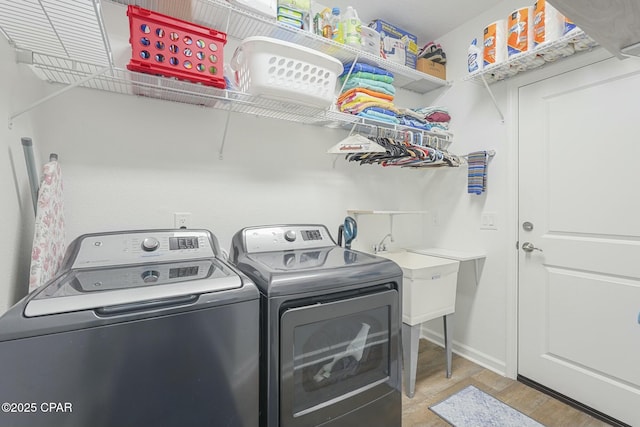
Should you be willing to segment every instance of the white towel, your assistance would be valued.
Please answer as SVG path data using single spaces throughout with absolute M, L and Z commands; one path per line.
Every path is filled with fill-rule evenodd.
M 51 161 L 43 166 L 43 173 L 38 194 L 37 208 L 30 270 L 29 293 L 55 276 L 62 262 L 65 251 L 65 241 L 63 199 L 63 189 L 61 171 L 58 161 Z

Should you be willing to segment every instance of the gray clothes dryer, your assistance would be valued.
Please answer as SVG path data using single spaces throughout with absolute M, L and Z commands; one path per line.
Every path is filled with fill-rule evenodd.
M 251 281 L 221 259 L 217 239 L 207 230 L 152 230 L 82 235 L 70 245 L 60 275 L 22 300 L 0 318 L 0 402 L 4 402 L 0 416 L 0 426 L 59 427 L 225 426 L 254 427 L 258 425 L 258 364 L 259 292 Z
M 243 228 L 233 237 L 230 258 L 237 267 L 254 281 L 261 293 L 261 340 L 260 379 L 261 427 L 302 427 L 317 426 L 348 427 L 358 426 L 377 427 L 399 427 L 401 423 L 401 355 L 400 351 L 402 271 L 396 264 L 386 259 L 337 246 L 324 225 L 279 225 Z

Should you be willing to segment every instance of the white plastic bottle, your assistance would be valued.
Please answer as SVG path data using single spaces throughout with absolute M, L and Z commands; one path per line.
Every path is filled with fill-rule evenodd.
M 326 8 L 321 12 L 322 32 L 322 36 L 329 39 L 333 38 L 332 14 L 332 9 Z
M 474 39 L 468 49 L 468 72 L 473 73 L 481 70 L 483 64 L 482 51 L 477 45 L 477 39 Z
M 332 9 L 332 16 L 333 40 L 339 43 L 344 43 L 344 27 L 341 19 L 340 10 L 337 6 Z
M 362 25 L 360 20 L 356 11 L 352 6 L 348 6 L 345 12 L 342 16 L 342 23 L 344 34 L 344 43 L 354 47 L 361 48 L 362 46 L 361 29 Z

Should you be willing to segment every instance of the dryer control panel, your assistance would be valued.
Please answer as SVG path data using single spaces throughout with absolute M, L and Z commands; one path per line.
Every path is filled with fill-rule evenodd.
M 183 261 L 192 259 L 211 258 L 215 256 L 211 234 L 205 230 L 173 230 L 161 231 L 155 230 L 135 232 L 87 235 L 81 237 L 78 242 L 73 242 L 78 245 L 75 251 L 72 268 L 89 268 L 154 262 L 177 261 Z
M 244 230 L 244 236 L 246 252 L 251 253 L 303 249 L 331 247 L 336 245 L 325 226 L 321 225 L 284 225 L 280 226 L 258 227 L 251 227 Z

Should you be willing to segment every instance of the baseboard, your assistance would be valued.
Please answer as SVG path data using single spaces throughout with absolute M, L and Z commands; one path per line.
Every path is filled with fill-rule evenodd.
M 502 376 L 506 376 L 506 363 L 482 352 L 453 340 L 452 352 L 476 364 L 492 371 Z M 444 336 L 431 330 L 422 327 L 420 337 L 426 339 L 444 348 Z
M 516 380 L 526 385 L 550 396 L 589 415 L 614 427 L 633 427 L 627 424 L 601 412 L 555 391 L 541 384 L 520 375 L 518 375 Z

